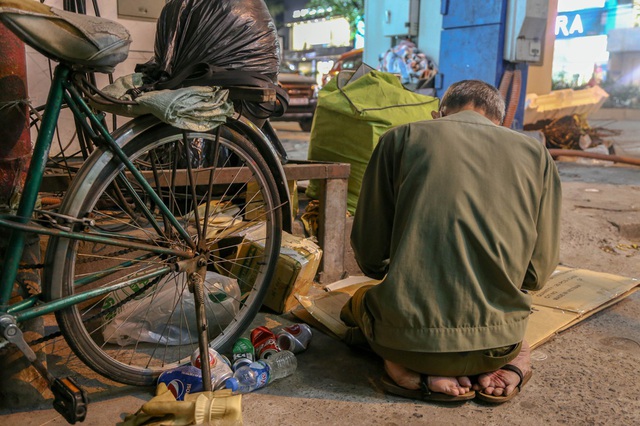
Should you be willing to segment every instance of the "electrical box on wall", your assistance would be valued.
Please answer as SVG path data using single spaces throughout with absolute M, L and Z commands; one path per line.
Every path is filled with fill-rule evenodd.
M 160 15 L 160 13 L 167 2 L 167 0 L 117 0 L 117 6 L 118 18 L 136 20 L 153 21 L 157 20 Z
M 419 9 L 419 0 L 384 0 L 383 33 L 386 36 L 418 36 Z
M 524 62 L 538 65 L 542 64 L 544 42 L 547 22 L 548 8 L 548 0 L 508 0 L 507 5 L 507 13 L 505 25 L 505 40 L 504 59 L 513 62 Z

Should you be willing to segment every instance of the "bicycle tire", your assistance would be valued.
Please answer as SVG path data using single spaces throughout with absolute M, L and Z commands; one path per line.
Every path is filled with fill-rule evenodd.
M 215 144 L 215 132 L 185 132 L 160 123 L 122 143 L 123 152 L 143 170 L 149 169 L 146 179 L 164 183 L 163 197 L 183 226 L 188 229 L 195 245 L 200 239 L 193 233 L 194 211 L 210 202 L 201 198 L 208 194 L 216 194 L 209 216 L 214 234 L 206 237 L 208 271 L 237 279 L 240 296 L 232 294 L 220 295 L 215 284 L 216 296 L 208 306 L 210 346 L 222 353 L 228 351 L 237 338 L 246 330 L 257 314 L 272 277 L 279 252 L 282 228 L 282 208 L 275 179 L 267 161 L 255 146 L 242 135 L 225 126 L 220 127 L 219 145 Z M 198 346 L 196 330 L 189 325 L 186 280 L 180 278 L 184 272 L 169 272 L 147 283 L 143 291 L 130 286 L 120 290 L 56 312 L 58 324 L 65 339 L 75 354 L 87 365 L 100 374 L 117 382 L 142 386 L 153 385 L 161 372 L 186 362 Z M 108 152 L 98 149 L 76 177 L 61 206 L 60 213 L 78 219 L 91 218 L 97 222 L 116 221 L 117 227 L 73 225 L 76 230 L 86 227 L 83 232 L 150 243 L 165 247 L 186 247 L 186 243 L 162 220 L 156 205 L 146 204 L 162 226 L 159 232 L 148 226 L 138 211 L 123 219 L 123 209 L 116 205 L 108 208 L 117 212 L 117 216 L 109 216 L 106 205 L 122 198 L 109 196 L 110 184 L 118 179 L 120 190 L 124 179 L 130 185 L 128 198 L 140 190 L 123 169 L 123 165 Z M 121 282 L 156 263 L 176 267 L 177 259 L 168 255 L 158 256 L 138 251 L 124 254 L 124 248 L 52 237 L 47 248 L 47 264 L 52 268 L 45 276 L 45 296 L 51 300 L 68 297 L 79 291 Z M 248 172 L 254 185 L 250 192 L 247 184 L 240 179 L 231 183 L 213 184 L 211 191 L 201 185 L 176 185 L 170 175 L 173 170 L 186 167 L 182 162 L 195 160 L 179 150 L 181 145 L 192 147 L 195 142 L 206 148 L 214 148 L 218 153 L 201 164 L 194 162 L 192 172 L 199 176 L 223 170 Z M 142 316 L 141 309 L 147 314 L 151 309 L 166 312 L 164 329 L 157 328 L 163 321 L 133 321 L 137 336 L 124 335 L 125 344 L 113 338 L 124 322 Z M 141 331 L 144 327 L 156 329 L 157 343 L 145 341 Z M 106 276 L 92 283 L 79 286 L 88 273 L 102 273 Z M 247 242 L 247 230 L 254 232 L 259 225 L 264 229 L 264 237 L 253 237 L 254 243 Z M 82 265 L 88 260 L 100 261 L 88 270 Z M 220 311 L 221 299 L 230 300 L 231 305 Z M 224 220 L 223 230 L 213 227 L 217 220 Z M 161 303 L 171 291 L 171 306 Z M 179 327 L 173 315 L 179 310 Z M 172 164 L 171 171 L 158 167 Z M 189 143 L 183 144 L 185 134 Z

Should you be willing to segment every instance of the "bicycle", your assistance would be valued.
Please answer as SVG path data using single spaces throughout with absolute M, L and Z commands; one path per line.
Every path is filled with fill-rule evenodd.
M 203 376 L 208 372 L 206 344 L 222 352 L 228 350 L 257 314 L 274 270 L 279 251 L 282 229 L 290 229 L 289 196 L 282 164 L 287 159 L 268 120 L 262 129 L 238 112 L 214 131 L 196 132 L 177 129 L 149 115 L 137 117 L 110 133 L 103 124 L 102 115 L 87 104 L 101 95 L 83 76 L 88 72 L 105 72 L 126 58 L 127 31 L 117 23 L 91 16 L 62 25 L 49 7 L 39 3 L 0 0 L 0 19 L 16 35 L 39 52 L 59 63 L 56 68 L 17 213 L 0 217 L 0 228 L 12 231 L 1 267 L 0 286 L 0 329 L 6 342 L 15 344 L 49 382 L 55 395 L 54 406 L 71 423 L 84 420 L 86 413 L 86 396 L 73 380 L 53 378 L 24 339 L 19 324 L 54 312 L 60 333 L 77 357 L 98 373 L 117 382 L 138 386 L 152 386 L 161 372 L 185 363 L 197 347 L 203 354 Z M 36 204 L 59 112 L 63 106 L 69 107 L 96 147 L 76 174 L 57 211 L 38 211 Z M 42 290 L 17 302 L 10 302 L 26 236 L 34 234 L 48 238 L 42 273 Z M 267 89 L 230 88 L 230 99 L 274 99 L 274 94 Z M 102 55 L 109 47 L 88 41 L 94 28 L 108 28 L 110 46 L 119 45 L 116 55 Z M 219 283 L 204 282 L 209 275 L 237 278 L 239 293 L 225 292 Z M 160 321 L 148 316 L 159 309 L 165 313 Z M 127 322 L 135 320 L 124 336 L 118 333 Z M 38 16 L 36 24 L 24 15 L 33 13 Z M 89 57 L 83 49 L 94 49 L 98 54 Z M 142 333 L 142 328 L 153 328 L 154 332 Z

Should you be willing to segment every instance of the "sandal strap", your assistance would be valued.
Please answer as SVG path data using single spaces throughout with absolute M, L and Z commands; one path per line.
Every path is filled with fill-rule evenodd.
M 511 364 L 507 364 L 502 367 L 499 369 L 511 371 L 517 374 L 518 375 L 520 379 L 518 384 L 517 387 L 520 392 L 521 389 L 521 385 L 524 379 L 524 375 L 521 370 L 516 366 Z
M 421 375 L 420 386 L 421 390 L 424 394 L 428 396 L 431 395 L 432 391 L 429 389 L 428 384 L 428 375 L 423 375 L 425 374 Z

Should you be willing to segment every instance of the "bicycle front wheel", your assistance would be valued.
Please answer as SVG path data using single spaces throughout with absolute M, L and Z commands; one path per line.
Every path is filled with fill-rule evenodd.
M 282 208 L 274 178 L 266 161 L 248 139 L 224 126 L 210 133 L 184 132 L 166 125 L 158 125 L 128 140 L 121 148 L 159 196 L 154 197 L 112 154 L 98 150 L 77 176 L 60 209 L 60 213 L 71 218 L 72 228 L 100 241 L 51 238 L 46 256 L 51 269 L 47 277 L 47 297 L 53 300 L 91 291 L 90 299 L 56 313 L 60 329 L 75 354 L 92 369 L 113 380 L 132 385 L 153 385 L 160 372 L 186 362 L 199 345 L 193 297 L 194 269 L 206 267 L 204 288 L 209 344 L 220 352 L 226 352 L 254 318 L 260 307 L 275 267 L 281 240 Z

